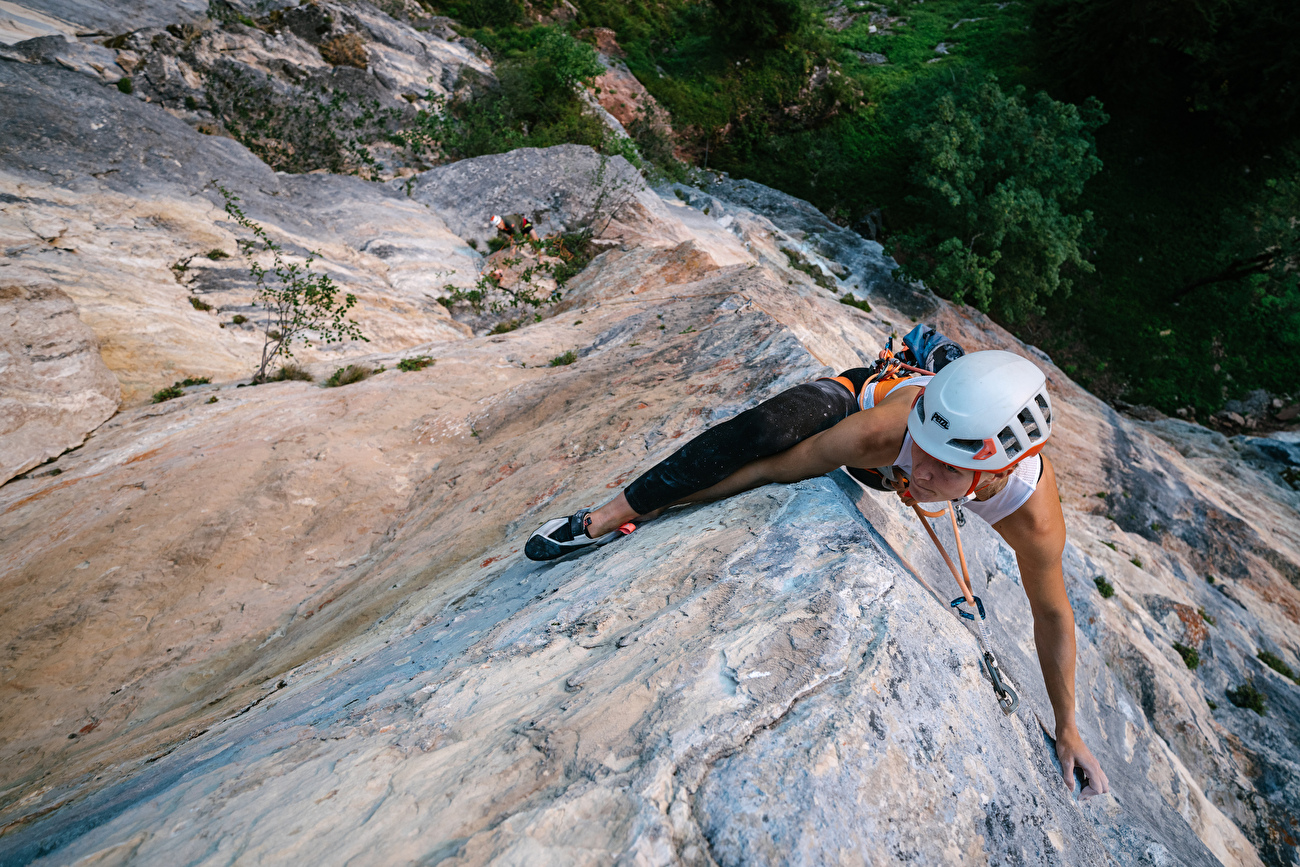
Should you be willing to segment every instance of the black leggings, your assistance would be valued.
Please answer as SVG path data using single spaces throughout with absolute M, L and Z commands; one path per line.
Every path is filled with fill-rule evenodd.
M 870 368 L 855 368 L 840 374 L 855 385 L 852 393 L 840 382 L 824 379 L 796 386 L 704 432 L 631 483 L 624 491 L 630 507 L 642 516 L 717 484 L 748 463 L 790 448 L 813 435 L 830 428 L 859 409 L 856 395 L 872 372 Z

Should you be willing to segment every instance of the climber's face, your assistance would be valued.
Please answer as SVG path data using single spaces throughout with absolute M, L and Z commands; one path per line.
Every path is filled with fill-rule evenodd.
M 914 442 L 912 448 L 912 459 L 913 463 L 910 487 L 914 498 L 921 502 L 939 502 L 956 499 L 963 497 L 969 489 L 974 476 L 973 471 L 950 466 L 935 459 L 921 450 Z

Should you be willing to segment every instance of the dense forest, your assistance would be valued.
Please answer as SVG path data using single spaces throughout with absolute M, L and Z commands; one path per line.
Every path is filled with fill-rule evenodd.
M 1204 416 L 1258 387 L 1282 395 L 1300 390 L 1300 288 L 1297 277 L 1300 200 L 1300 51 L 1300 15 L 1287 0 L 897 0 L 893 2 L 782 0 L 575 0 L 565 14 L 541 14 L 522 0 L 448 0 L 428 3 L 495 54 L 501 81 L 429 118 L 430 133 L 458 157 L 572 140 L 617 149 L 565 85 L 590 80 L 600 69 L 582 41 L 594 26 L 614 29 L 630 69 L 671 116 L 675 139 L 667 143 L 652 123 L 631 131 L 652 170 L 679 177 L 686 162 L 755 180 L 809 200 L 835 220 L 885 244 L 906 271 L 946 297 L 976 306 L 1053 356 L 1071 375 L 1103 397 Z

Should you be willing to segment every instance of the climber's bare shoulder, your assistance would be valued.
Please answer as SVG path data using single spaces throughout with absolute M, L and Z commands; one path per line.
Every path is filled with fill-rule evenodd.
M 897 388 L 876 406 L 852 414 L 831 428 L 816 435 L 810 449 L 823 456 L 822 462 L 833 468 L 841 466 L 870 467 L 890 465 L 895 462 L 907 432 L 907 417 L 919 387 L 908 386 Z
M 1064 595 L 1064 586 L 1061 574 L 1061 560 L 1066 538 L 1066 530 L 1053 466 L 1050 460 L 1044 455 L 1042 477 L 1033 495 L 1015 512 L 994 524 L 994 528 L 1015 551 L 1027 592 L 1033 601 L 1036 593 L 1054 594 L 1058 589 L 1060 594 Z

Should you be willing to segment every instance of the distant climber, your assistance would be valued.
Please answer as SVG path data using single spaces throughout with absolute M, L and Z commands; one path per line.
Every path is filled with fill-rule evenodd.
M 539 239 L 532 222 L 523 214 L 510 214 L 503 217 L 495 214 L 489 218 L 489 224 L 497 229 L 498 233 L 514 240 L 525 237 L 535 241 Z
M 794 483 L 843 467 L 856 479 L 871 488 L 896 492 L 906 504 L 957 501 L 992 525 L 1015 552 L 1034 619 L 1034 635 L 1041 669 L 1056 719 L 1056 749 L 1066 787 L 1072 787 L 1075 767 L 1085 774 L 1084 797 L 1110 791 L 1106 775 L 1082 739 L 1075 721 L 1075 619 L 1065 590 L 1062 562 L 1066 533 L 1052 462 L 1038 453 L 1051 435 L 1052 412 L 1044 374 L 1030 361 L 1007 351 L 983 351 L 962 356 L 960 348 L 923 325 L 905 338 L 914 360 L 927 369 L 923 375 L 904 374 L 887 350 L 876 368 L 853 368 L 833 377 L 798 385 L 706 431 L 632 482 L 616 497 L 599 508 L 548 521 L 527 540 L 524 554 L 534 560 L 550 560 L 582 547 L 612 543 L 671 506 L 720 499 L 773 482 Z

